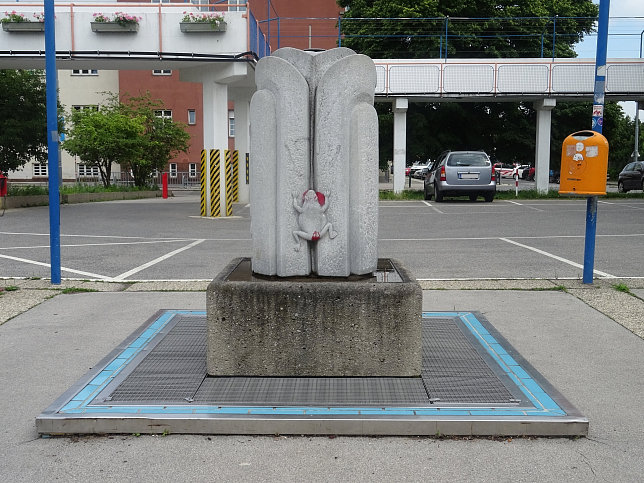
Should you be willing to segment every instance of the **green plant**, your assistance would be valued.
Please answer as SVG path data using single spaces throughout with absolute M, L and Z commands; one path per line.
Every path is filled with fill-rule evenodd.
M 19 13 L 14 10 L 10 12 L 6 11 L 4 12 L 5 16 L 4 18 L 0 19 L 0 23 L 8 23 L 12 22 L 14 23 L 31 22 L 23 13 Z
M 379 194 L 379 200 L 423 200 L 424 195 L 423 191 L 419 190 L 405 190 L 397 194 L 390 190 L 381 190 Z
M 623 284 L 624 283 L 614 284 L 613 287 L 614 289 L 621 292 L 630 294 L 630 290 L 627 285 Z
M 15 291 L 19 290 L 19 287 L 15 286 L 6 286 L 5 288 L 4 286 L 4 291 L 10 292 L 11 291 Z
M 117 23 L 122 26 L 138 24 L 142 17 L 133 16 L 122 12 L 115 12 L 112 18 L 102 13 L 93 13 L 93 22 L 102 23 Z
M 111 21 L 110 18 L 101 13 L 94 13 L 93 16 L 93 20 L 94 22 L 103 23 L 109 22 Z
M 224 16 L 220 13 L 212 13 L 208 14 L 206 13 L 196 14 L 191 12 L 189 13 L 185 11 L 183 13 L 184 15 L 181 21 L 183 22 L 204 23 L 209 23 L 213 26 L 217 26 L 224 23 Z
M 8 196 L 24 196 L 47 195 L 49 190 L 45 187 L 30 185 L 25 185 L 23 186 L 14 184 L 9 186 L 8 191 Z
M 65 289 L 60 293 L 65 294 L 85 293 L 92 292 L 98 292 L 98 290 L 94 289 L 85 288 L 77 287 L 70 287 Z
M 142 17 L 133 16 L 122 12 L 115 12 L 114 17 L 112 21 L 117 23 L 122 26 L 138 24 Z

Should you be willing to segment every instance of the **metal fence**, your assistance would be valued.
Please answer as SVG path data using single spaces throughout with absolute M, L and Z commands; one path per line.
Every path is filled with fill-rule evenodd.
M 341 16 L 332 18 L 294 17 L 281 17 L 277 14 L 260 22 L 272 47 L 295 46 L 299 48 L 346 46 L 359 47 L 361 39 L 369 42 L 371 58 L 388 58 L 388 48 L 378 54 L 378 42 L 396 41 L 400 44 L 401 52 L 394 52 L 394 58 L 407 58 L 405 45 L 428 46 L 424 49 L 417 47 L 408 50 L 425 52 L 425 58 L 437 58 L 444 59 L 457 57 L 480 58 L 499 57 L 488 52 L 491 43 L 499 41 L 512 45 L 518 56 L 524 58 L 557 58 L 557 45 L 563 40 L 574 43 L 582 39 L 577 32 L 579 23 L 596 25 L 597 18 L 591 17 L 510 17 L 468 18 L 462 17 L 410 18 L 350 18 Z M 611 42 L 618 43 L 618 58 L 634 58 L 638 56 L 643 38 L 644 17 L 610 17 L 608 37 Z M 583 34 L 584 39 L 596 43 L 596 32 Z M 467 51 L 459 52 L 459 46 L 468 45 Z M 480 46 L 478 53 L 474 45 Z M 386 47 L 391 48 L 391 42 Z

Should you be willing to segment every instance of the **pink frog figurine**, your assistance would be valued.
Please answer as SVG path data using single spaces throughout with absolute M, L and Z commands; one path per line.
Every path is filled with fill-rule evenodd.
M 299 251 L 301 247 L 301 240 L 317 241 L 328 232 L 331 239 L 337 237 L 337 232 L 333 230 L 332 224 L 327 219 L 326 212 L 328 207 L 328 203 L 323 193 L 310 189 L 302 195 L 302 206 L 298 205 L 297 195 L 293 195 L 293 203 L 295 210 L 299 213 L 298 218 L 298 223 L 300 230 L 294 231 L 293 235 L 297 243 L 295 250 Z

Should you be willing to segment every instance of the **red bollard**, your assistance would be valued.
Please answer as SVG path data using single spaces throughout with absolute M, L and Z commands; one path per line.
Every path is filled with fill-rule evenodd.
M 168 196 L 168 174 L 169 173 L 166 172 L 162 173 L 162 198 L 167 200 Z
M 8 196 L 7 195 L 8 188 L 7 177 L 1 171 L 0 174 L 0 197 Z

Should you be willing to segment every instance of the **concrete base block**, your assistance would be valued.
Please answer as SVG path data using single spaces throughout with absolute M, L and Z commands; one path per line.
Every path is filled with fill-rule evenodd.
M 418 283 L 396 262 L 386 259 L 379 260 L 376 276 L 339 278 L 301 277 L 280 278 L 252 276 L 249 259 L 240 258 L 232 261 L 210 284 L 207 291 L 207 373 L 214 376 L 344 377 L 419 377 L 421 370 L 421 330 L 422 292 Z

